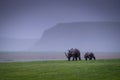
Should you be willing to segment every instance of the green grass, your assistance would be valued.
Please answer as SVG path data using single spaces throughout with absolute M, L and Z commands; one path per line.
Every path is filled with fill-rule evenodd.
M 114 59 L 110 60 L 105 60 L 87 61 L 83 61 L 85 60 L 79 61 L 46 61 L 42 61 L 24 62 L 16 62 L 0 63 L 0 80 L 120 80 L 120 59 Z

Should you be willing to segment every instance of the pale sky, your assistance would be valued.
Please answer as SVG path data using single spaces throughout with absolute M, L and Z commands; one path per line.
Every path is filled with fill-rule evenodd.
M 120 4 L 119 6 L 120 2 L 119 0 L 0 0 L 0 37 L 17 38 L 30 38 L 34 39 L 36 38 L 40 38 L 44 30 L 48 28 L 52 27 L 58 23 L 67 22 L 72 22 L 91 21 L 120 21 Z
M 99 21 L 106 22 L 104 21 L 119 22 L 120 20 L 120 0 L 0 0 L 0 50 L 25 50 L 35 44 L 36 40 L 40 40 L 40 39 L 42 35 L 45 30 L 50 28 L 60 23 L 64 23 L 79 22 L 95 22 Z M 117 42 L 116 44 L 113 44 L 116 46 Z M 118 46 L 117 49 L 119 49 Z

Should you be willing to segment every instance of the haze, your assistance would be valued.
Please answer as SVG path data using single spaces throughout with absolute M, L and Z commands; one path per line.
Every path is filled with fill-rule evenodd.
M 26 50 L 30 48 L 40 40 L 44 31 L 56 25 L 57 24 L 62 23 L 81 22 L 120 22 L 120 1 L 118 0 L 0 0 L 0 50 L 3 51 L 21 51 Z M 113 41 L 118 41 L 116 42 L 118 43 L 112 42 L 115 43 L 114 46 L 117 46 L 117 49 L 113 49 L 113 51 L 118 50 L 115 52 L 119 52 L 120 48 L 120 47 L 116 45 L 120 43 L 119 38 L 115 38 L 111 40 Z M 118 32 L 117 35 L 117 37 L 119 37 L 120 32 Z M 117 31 L 119 31 L 120 29 L 119 27 Z M 108 47 L 111 46 L 113 45 L 108 45 Z M 97 29 L 96 29 L 96 30 L 100 31 Z M 110 37 L 109 35 L 108 38 Z

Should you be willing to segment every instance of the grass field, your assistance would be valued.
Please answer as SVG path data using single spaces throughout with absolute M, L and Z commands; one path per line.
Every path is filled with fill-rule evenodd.
M 120 59 L 113 59 L 109 60 L 105 60 L 87 61 L 83 61 L 85 60 L 79 61 L 67 61 L 63 60 L 51 61 L 42 61 L 24 62 L 1 62 L 0 65 L 0 80 L 120 80 Z

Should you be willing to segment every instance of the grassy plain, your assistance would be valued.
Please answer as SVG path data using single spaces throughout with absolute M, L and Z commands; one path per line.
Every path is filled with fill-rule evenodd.
M 120 59 L 107 59 L 109 60 L 105 60 L 87 61 L 84 60 L 80 61 L 67 61 L 63 60 L 45 61 L 41 61 L 23 62 L 1 62 L 0 65 L 0 80 L 120 80 Z

